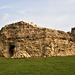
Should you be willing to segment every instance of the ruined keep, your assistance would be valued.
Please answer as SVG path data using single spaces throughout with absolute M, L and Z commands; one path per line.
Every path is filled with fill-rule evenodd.
M 14 23 L 7 25 L 0 30 L 0 56 L 3 57 L 19 58 L 26 57 L 45 57 L 58 56 L 62 56 L 75 55 L 75 28 L 72 29 L 71 34 L 73 35 L 70 35 L 67 33 L 63 31 L 49 29 L 47 28 L 43 28 L 39 27 L 36 25 L 32 23 L 29 23 L 21 21 L 21 22 Z

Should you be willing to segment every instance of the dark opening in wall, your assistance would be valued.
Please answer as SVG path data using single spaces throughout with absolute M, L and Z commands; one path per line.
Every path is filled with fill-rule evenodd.
M 14 51 L 15 45 L 10 45 L 9 51 L 10 57 L 12 57 L 14 53 Z

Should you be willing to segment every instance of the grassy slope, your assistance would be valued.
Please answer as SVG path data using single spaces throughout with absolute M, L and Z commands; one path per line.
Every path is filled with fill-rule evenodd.
M 0 75 L 75 75 L 75 56 L 69 56 L 67 57 L 53 57 L 39 58 L 35 58 L 21 59 L 12 59 L 8 58 L 10 59 L 4 58 L 0 58 Z

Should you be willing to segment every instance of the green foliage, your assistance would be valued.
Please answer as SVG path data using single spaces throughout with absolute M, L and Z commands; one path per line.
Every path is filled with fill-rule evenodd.
M 75 75 L 75 56 L 68 56 L 66 57 L 43 57 L 45 58 L 40 57 L 36 58 L 37 57 L 28 58 L 18 59 L 4 58 L 0 58 L 0 75 Z

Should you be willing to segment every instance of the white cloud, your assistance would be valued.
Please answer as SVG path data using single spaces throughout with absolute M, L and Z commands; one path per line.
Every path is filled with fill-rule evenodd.
M 8 8 L 10 8 L 10 6 L 2 6 L 1 5 L 0 10 Z
M 26 14 L 26 11 L 22 10 L 18 12 L 23 15 Z
M 9 18 L 9 14 L 5 13 L 0 21 L 0 23 L 4 22 L 5 21 Z
M 9 18 L 9 14 L 5 13 L 3 17 L 3 20 L 7 20 L 5 19 Z
M 8 13 L 5 13 L 1 19 L 0 22 L 0 29 L 7 23 L 10 16 Z
M 68 0 L 69 3 L 73 3 L 74 5 L 75 1 L 75 0 Z
M 59 22 L 64 22 L 69 19 L 70 19 L 71 15 L 72 14 L 63 14 L 65 15 L 58 16 L 57 20 L 55 21 L 57 22 L 61 23 Z
M 18 13 L 22 14 L 20 15 L 25 15 L 30 12 L 34 12 L 36 10 L 34 8 L 28 8 L 30 9 L 19 10 Z

